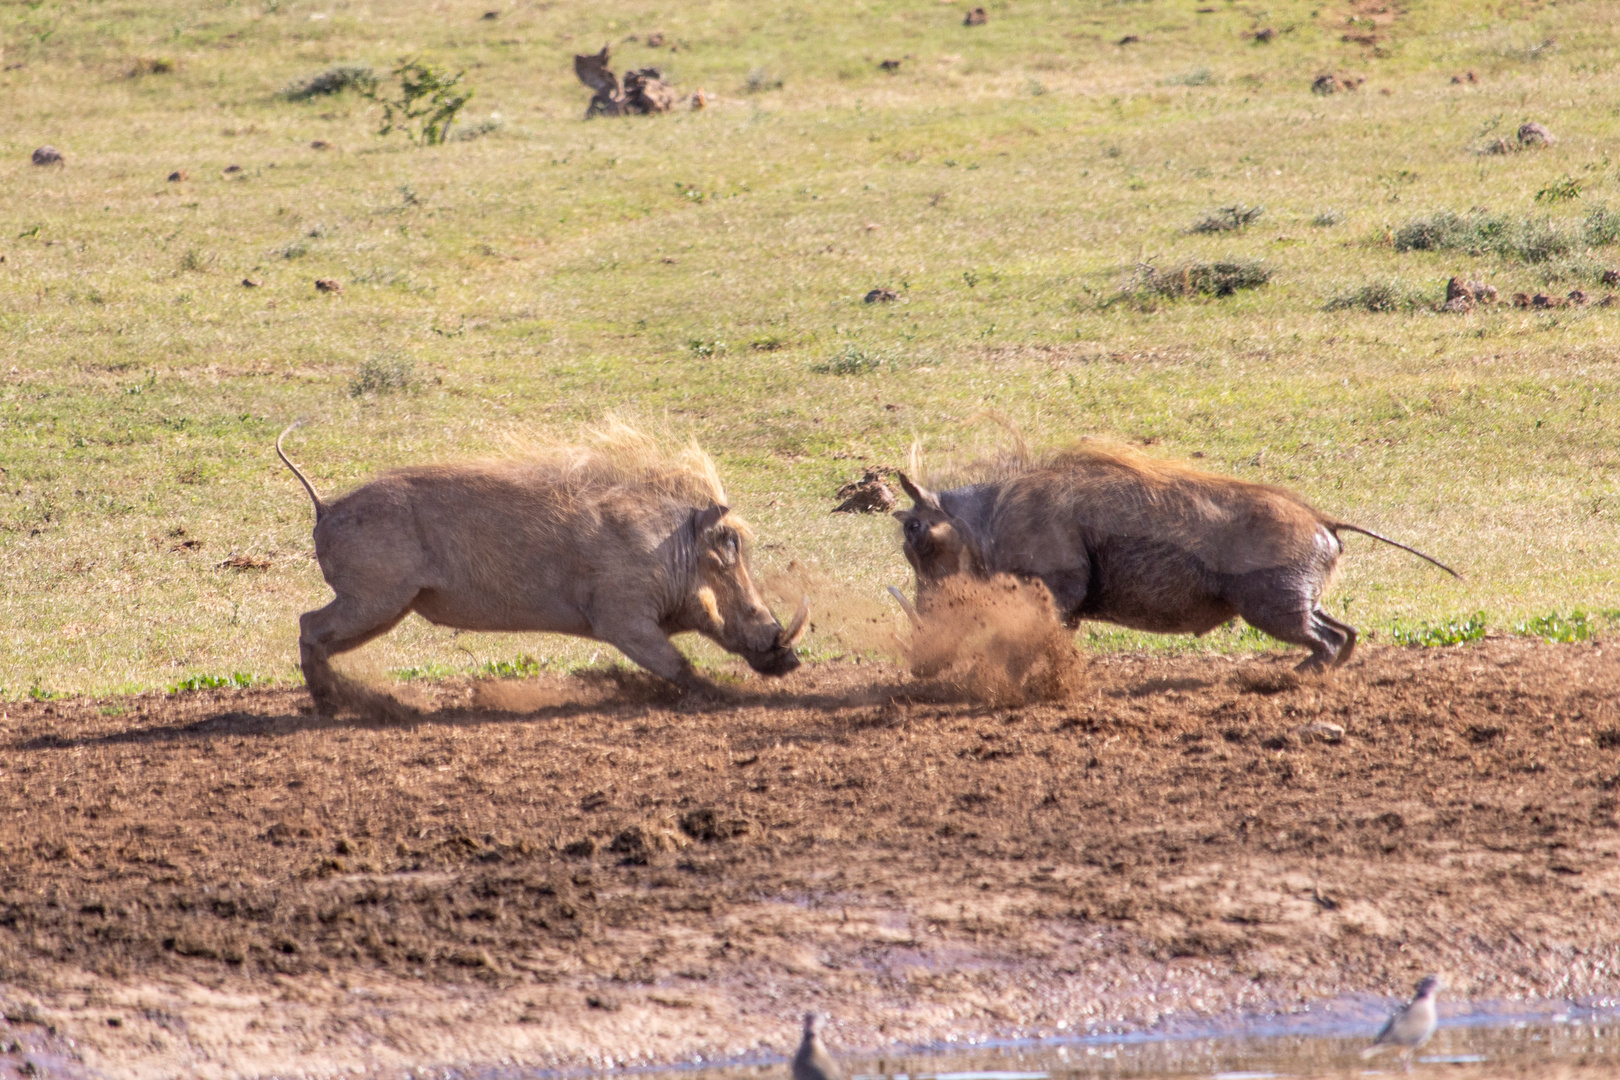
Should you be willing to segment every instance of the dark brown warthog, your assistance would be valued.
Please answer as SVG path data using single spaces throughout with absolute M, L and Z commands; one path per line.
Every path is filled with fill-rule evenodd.
M 1272 637 L 1312 650 L 1299 669 L 1317 671 L 1349 660 L 1357 638 L 1355 629 L 1325 613 L 1318 605 L 1343 550 L 1339 531 L 1359 532 L 1411 552 L 1458 576 L 1429 556 L 1365 529 L 1326 516 L 1286 489 L 1214 475 L 1117 447 L 1083 445 L 1037 462 L 1017 461 L 992 480 L 934 493 L 900 475 L 900 484 L 916 505 L 895 515 L 902 521 L 905 553 L 916 574 L 919 606 L 926 605 L 930 588 L 951 575 L 1008 573 L 1043 581 L 1068 627 L 1090 618 L 1157 633 L 1205 633 L 1236 615 Z
M 601 640 L 661 677 L 688 686 L 706 685 L 668 638 L 685 630 L 701 633 L 766 675 L 783 675 L 800 665 L 793 648 L 807 627 L 808 598 L 787 629 L 772 616 L 751 579 L 743 540 L 746 527 L 730 513 L 713 463 L 693 445 L 673 459 L 658 453 L 652 441 L 621 425 L 612 425 L 589 447 L 563 447 L 512 459 L 395 469 L 331 503 L 324 503 L 300 471 L 276 448 L 315 502 L 314 541 L 323 576 L 337 595 L 329 605 L 301 616 L 300 646 L 302 670 L 317 704 L 335 705 L 340 684 L 328 660 L 389 631 L 413 610 L 435 624 L 469 630 L 556 632 Z

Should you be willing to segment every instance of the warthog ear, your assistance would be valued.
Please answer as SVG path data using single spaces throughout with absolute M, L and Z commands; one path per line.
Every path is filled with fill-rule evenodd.
M 906 494 L 919 506 L 938 512 L 944 513 L 936 494 L 915 484 L 902 472 L 897 471 L 895 475 Z
M 718 524 L 729 512 L 729 507 L 718 504 L 713 504 L 707 509 L 693 511 L 693 521 L 694 531 L 700 536 Z

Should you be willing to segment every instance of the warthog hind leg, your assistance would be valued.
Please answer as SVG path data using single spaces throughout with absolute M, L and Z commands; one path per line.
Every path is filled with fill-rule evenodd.
M 1331 616 L 1318 607 L 1313 612 L 1313 617 L 1344 636 L 1344 642 L 1338 650 L 1332 666 L 1337 667 L 1343 666 L 1352 656 L 1358 639 L 1358 633 L 1354 627 Z
M 1243 619 L 1252 626 L 1282 641 L 1309 648 L 1312 654 L 1298 665 L 1295 670 L 1307 673 L 1314 673 L 1338 666 L 1348 659 L 1358 636 L 1354 629 L 1328 616 L 1318 608 L 1292 612 L 1241 612 Z
M 307 685 L 317 706 L 323 709 L 335 704 L 338 680 L 330 665 L 330 657 L 357 648 L 389 631 L 409 613 L 417 591 L 413 588 L 381 599 L 370 598 L 364 599 L 340 595 L 323 608 L 303 614 L 300 619 L 300 661 Z

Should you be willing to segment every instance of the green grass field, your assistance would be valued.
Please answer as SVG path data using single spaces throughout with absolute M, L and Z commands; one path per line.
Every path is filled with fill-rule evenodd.
M 282 425 L 309 418 L 288 445 L 323 491 L 338 492 L 384 466 L 501 450 L 509 433 L 568 436 L 606 411 L 706 443 L 759 536 L 758 569 L 809 564 L 820 590 L 812 656 L 856 648 L 885 585 L 909 579 L 891 520 L 829 515 L 834 490 L 868 464 L 901 464 L 914 438 L 935 462 L 972 458 L 998 437 L 981 413 L 1007 414 L 1040 446 L 1098 434 L 1300 490 L 1325 510 L 1417 545 L 1468 574 L 1459 584 L 1407 555 L 1356 537 L 1328 606 L 1387 641 L 1394 630 L 1483 613 L 1493 633 L 1548 612 L 1619 609 L 1620 305 L 1437 313 L 1448 276 L 1461 273 L 1512 292 L 1604 293 L 1620 199 L 1620 8 L 1598 2 L 1376 5 L 1218 0 L 1000 0 L 984 26 L 963 27 L 964 5 L 925 0 L 572 4 L 461 2 L 29 3 L 0 6 L 4 91 L 13 119 L 0 139 L 0 469 L 0 683 L 4 696 L 162 687 L 199 675 L 296 676 L 296 616 L 328 597 L 311 555 L 309 503 L 270 450 Z M 354 92 L 291 102 L 280 92 L 340 62 L 387 71 L 405 55 L 464 70 L 476 97 L 443 147 L 376 135 L 379 108 Z M 611 649 L 547 639 L 453 634 L 414 620 L 353 658 L 358 671 L 455 670 L 528 653 L 562 665 L 608 661 Z M 619 68 L 658 63 L 683 93 L 705 89 L 706 110 L 587 122 L 570 57 L 607 42 Z M 1142 267 L 1261 259 L 1271 282 L 1227 297 L 1155 297 Z M 1461 249 L 1403 250 L 1403 225 L 1447 211 L 1495 221 Z M 1098 647 L 1264 647 L 1235 627 L 1194 644 L 1096 629 Z M 1555 146 L 1498 154 L 1480 152 L 1533 119 L 1559 136 Z M 1265 209 L 1243 229 L 1195 233 L 1194 224 L 1227 205 Z M 1328 71 L 1366 77 L 1355 92 L 1313 95 L 1311 80 Z M 1394 297 L 1386 312 L 1330 304 L 1356 295 Z M 38 168 L 28 155 L 48 142 L 66 165 Z M 221 567 L 231 555 L 269 562 L 268 570 Z M 898 301 L 862 303 L 880 285 Z

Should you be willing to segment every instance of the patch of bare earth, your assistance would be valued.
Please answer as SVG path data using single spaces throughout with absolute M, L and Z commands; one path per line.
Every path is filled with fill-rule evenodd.
M 51 1025 L 85 1066 L 116 1076 L 259 1074 L 363 1064 L 385 1072 L 428 1063 L 584 1066 L 790 1050 L 806 1007 L 831 1012 L 841 1047 L 1179 1022 L 1191 1016 L 1290 1006 L 1347 991 L 1406 992 L 1422 971 L 1444 971 L 1459 997 L 1612 996 L 1620 967 L 1619 668 L 1612 648 L 1503 641 L 1452 650 L 1367 649 L 1325 682 L 1293 678 L 1287 657 L 1097 658 L 1080 690 L 1060 703 L 988 708 L 880 666 L 825 663 L 709 701 L 682 700 L 636 677 L 443 686 L 420 695 L 421 718 L 398 725 L 323 721 L 306 713 L 303 693 L 271 690 L 12 705 L 0 726 L 0 998 L 11 1028 Z

